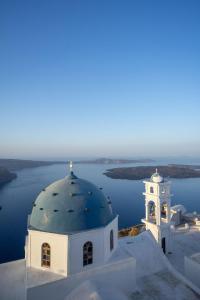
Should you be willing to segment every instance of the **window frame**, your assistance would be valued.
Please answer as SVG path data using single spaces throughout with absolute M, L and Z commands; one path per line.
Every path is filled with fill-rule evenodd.
M 154 187 L 152 186 L 150 186 L 150 193 L 153 194 L 154 192 Z
M 45 242 L 45 244 L 44 242 L 41 246 L 41 266 L 46 268 L 50 268 L 51 266 L 51 248 L 49 244 Z
M 114 248 L 114 232 L 112 228 L 110 231 L 110 250 L 111 252 Z
M 88 241 L 84 243 L 83 248 L 83 267 L 84 267 L 93 263 L 93 243 L 90 241 Z

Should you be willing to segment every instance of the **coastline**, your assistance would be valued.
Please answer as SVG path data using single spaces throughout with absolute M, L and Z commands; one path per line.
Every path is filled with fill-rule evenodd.
M 114 179 L 138 180 L 142 180 L 146 178 L 149 178 L 153 172 L 154 172 L 157 168 L 162 175 L 162 176 L 170 178 L 184 179 L 189 178 L 200 178 L 200 171 L 195 168 L 192 168 L 191 165 L 185 166 L 187 165 L 173 165 L 161 166 L 157 165 L 159 166 L 144 166 L 132 167 L 114 168 L 106 170 L 103 174 L 108 177 Z

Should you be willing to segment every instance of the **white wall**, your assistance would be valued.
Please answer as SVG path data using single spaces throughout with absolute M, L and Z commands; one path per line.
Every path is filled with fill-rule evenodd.
M 100 228 L 92 230 L 82 232 L 75 234 L 69 236 L 69 247 L 68 251 L 69 255 L 68 260 L 68 274 L 72 274 L 80 272 L 97 266 L 105 263 L 115 250 L 117 246 L 118 232 L 118 216 L 114 220 L 105 227 Z M 91 241 L 93 245 L 93 263 L 89 265 L 83 266 L 83 246 L 87 241 Z M 114 249 L 110 252 L 110 231 L 113 230 L 114 234 Z
M 118 215 L 112 222 L 105 227 L 104 232 L 104 250 L 105 248 L 104 257 L 104 261 L 107 261 L 112 254 L 113 254 L 116 249 L 118 245 Z M 110 251 L 110 234 L 111 230 L 113 230 L 114 238 L 114 247 L 112 251 Z
M 145 191 L 143 194 L 145 197 L 145 199 L 146 215 L 144 220 L 142 220 L 146 225 L 146 229 L 151 231 L 155 239 L 162 248 L 162 238 L 165 238 L 165 245 L 166 253 L 171 251 L 171 241 L 170 218 L 170 209 L 171 203 L 170 196 L 171 198 L 170 189 L 170 183 L 169 181 L 161 183 L 156 183 L 149 181 L 144 181 L 145 185 Z M 151 223 L 151 219 L 149 216 L 149 210 L 148 205 L 150 201 L 153 201 L 155 205 L 155 225 L 152 221 Z M 167 204 L 166 209 L 167 209 L 166 214 L 166 218 L 162 218 L 161 214 L 161 210 L 163 202 Z M 151 193 L 151 187 L 153 187 L 153 193 Z
M 166 224 L 166 226 L 162 226 L 162 229 L 160 233 L 160 246 L 162 246 L 162 238 L 165 238 L 166 242 L 165 240 L 166 248 L 166 253 L 171 251 L 172 249 L 172 237 L 170 225 Z
M 146 226 L 146 230 L 150 230 L 156 241 L 159 242 L 159 237 L 160 239 L 159 234 L 159 229 L 157 225 L 150 222 L 145 222 Z
M 172 243 L 172 236 L 170 226 L 169 224 L 163 224 L 159 226 L 150 222 L 146 222 L 146 220 L 143 220 L 143 221 L 146 225 L 146 230 L 150 230 L 155 239 L 160 246 L 161 248 L 162 246 L 162 238 L 165 238 L 166 252 L 166 253 L 171 251 Z
M 181 224 L 181 211 L 175 211 L 177 212 L 172 212 L 171 215 L 171 223 L 172 221 L 175 226 L 176 226 L 180 224 Z
M 27 289 L 27 300 L 42 300 L 46 299 L 50 300 L 77 299 L 93 299 L 92 296 L 96 299 L 95 297 L 98 293 L 98 291 L 102 291 L 105 299 L 105 291 L 107 295 L 106 299 L 117 299 L 112 297 L 112 294 L 108 294 L 111 288 L 119 293 L 123 293 L 124 295 L 128 295 L 136 289 L 136 262 L 133 257 L 129 258 L 125 258 L 121 259 L 119 254 L 119 260 L 115 260 L 115 262 L 109 262 L 105 265 L 100 266 L 77 274 L 64 279 L 59 280 L 39 286 Z M 89 290 L 88 297 L 84 296 L 85 288 L 84 283 L 88 282 L 92 282 L 97 289 Z
M 28 237 L 26 254 L 27 260 L 27 266 L 51 271 L 57 273 L 67 276 L 67 264 L 68 242 L 68 237 L 67 235 L 63 235 L 50 233 L 31 230 L 28 230 Z M 41 247 L 43 243 L 47 243 L 50 245 L 51 251 L 51 264 L 50 268 L 41 267 Z
M 104 229 L 99 229 L 95 230 L 85 231 L 80 233 L 74 234 L 69 236 L 68 267 L 68 274 L 72 274 L 81 272 L 83 269 L 85 270 L 92 267 L 96 266 L 99 262 L 100 261 L 104 261 Z M 83 245 L 88 241 L 92 242 L 93 246 L 93 264 L 87 265 L 83 267 Z
M 100 265 L 105 263 L 114 252 L 117 247 L 118 241 L 118 215 L 114 220 L 105 227 L 103 227 L 96 229 L 85 231 L 70 235 L 64 235 L 44 232 L 33 230 L 28 230 L 28 237 L 26 241 L 25 250 L 27 266 L 41 269 L 46 270 L 67 276 L 70 274 L 74 274 Z M 46 268 L 41 266 L 41 247 L 43 243 L 49 243 L 51 250 L 51 264 L 50 268 Z M 93 245 L 93 263 L 87 266 L 83 266 L 83 246 L 87 241 L 91 241 Z M 114 238 L 114 247 L 112 251 L 110 249 L 110 231 L 113 230 Z
M 190 257 L 185 257 L 184 260 L 185 276 L 194 284 L 198 287 L 200 288 L 200 263 L 195 261 Z M 199 259 L 200 261 L 200 253 L 198 253 Z

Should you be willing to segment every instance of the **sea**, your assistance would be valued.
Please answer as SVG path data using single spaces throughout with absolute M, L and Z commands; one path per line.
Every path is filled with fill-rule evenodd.
M 66 176 L 69 172 L 69 167 L 65 164 L 57 164 L 53 165 L 21 170 L 17 172 L 17 178 L 11 182 L 3 186 L 0 190 L 0 205 L 2 208 L 0 211 L 0 263 L 20 259 L 24 257 L 24 251 L 25 237 L 27 233 L 27 216 L 31 213 L 34 201 L 42 189 L 53 182 Z M 105 195 L 111 198 L 113 209 L 119 216 L 119 228 L 124 228 L 141 223 L 141 218 L 143 218 L 145 210 L 144 203 L 144 197 L 142 194 L 144 190 L 144 184 L 142 180 L 133 181 L 129 180 L 111 179 L 103 174 L 108 169 L 118 167 L 126 167 L 142 165 L 140 162 L 139 164 L 97 165 L 99 164 L 74 164 L 74 172 L 77 176 L 93 182 L 97 187 L 102 187 Z M 191 178 L 189 179 L 170 179 L 172 192 L 172 205 L 179 204 L 185 205 L 186 209 L 191 212 L 195 211 L 200 213 L 200 178 Z M 166 165 L 169 163 L 195 164 L 200 165 L 200 159 L 177 159 L 179 158 L 169 159 L 158 159 L 154 162 L 143 165 Z

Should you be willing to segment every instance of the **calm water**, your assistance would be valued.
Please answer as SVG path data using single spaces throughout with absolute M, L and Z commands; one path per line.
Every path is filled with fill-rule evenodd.
M 18 172 L 18 178 L 0 189 L 0 204 L 3 208 L 0 212 L 0 262 L 4 262 L 21 258 L 24 256 L 24 245 L 27 223 L 27 217 L 31 212 L 32 208 L 32 204 L 39 192 L 46 186 L 52 182 L 65 176 L 68 171 L 66 165 L 55 165 L 51 166 L 23 170 Z M 75 172 L 78 176 L 91 181 L 97 185 L 103 187 L 104 194 L 111 197 L 113 208 L 119 215 L 119 226 L 120 228 L 139 223 L 144 214 L 144 199 L 142 195 L 144 188 L 142 181 L 132 181 L 111 179 L 102 174 L 107 168 L 117 167 L 116 165 L 112 166 L 96 165 L 75 165 Z M 172 204 L 183 203 L 189 211 L 195 211 L 200 212 L 200 178 L 196 179 L 172 179 L 172 192 L 174 195 L 172 199 Z

